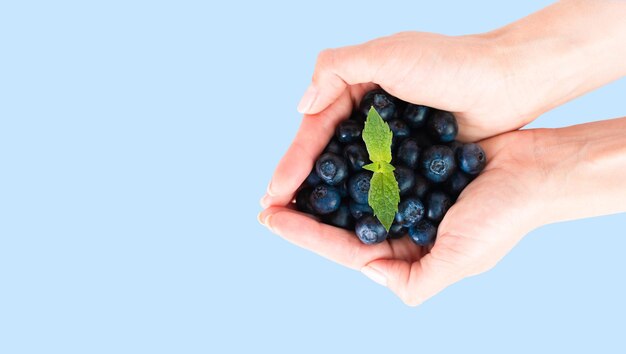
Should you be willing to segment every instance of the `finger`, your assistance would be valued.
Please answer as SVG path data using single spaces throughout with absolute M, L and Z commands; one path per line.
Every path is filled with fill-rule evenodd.
M 263 197 L 261 203 L 262 207 L 266 208 L 272 205 L 279 206 L 287 205 L 293 198 L 294 193 L 311 171 L 314 162 L 331 138 L 339 121 L 345 119 L 350 115 L 353 103 L 349 92 L 345 91 L 343 95 L 332 105 L 326 110 L 316 115 L 305 115 L 303 119 L 297 134 L 288 150 L 279 163 L 268 186 L 267 195 Z
M 388 243 L 383 243 L 376 245 L 363 245 L 352 232 L 321 223 L 307 215 L 284 207 L 273 207 L 263 211 L 259 216 L 259 220 L 274 233 L 295 244 L 352 269 L 360 269 L 366 264 L 377 258 L 390 256 L 391 250 Z
M 371 269 L 386 279 L 386 285 L 406 304 L 410 306 L 417 306 L 449 286 L 465 277 L 464 269 L 454 261 L 448 261 L 447 258 L 440 258 L 440 251 L 436 242 L 431 252 L 416 262 L 409 262 L 401 260 L 388 260 L 386 259 L 376 260 L 366 265 L 365 275 Z
M 377 66 L 381 64 L 381 60 L 372 49 L 372 45 L 366 44 L 351 46 L 334 49 L 328 49 L 321 52 L 318 57 L 311 84 L 303 96 L 298 106 L 298 111 L 302 113 L 311 114 L 320 113 L 339 98 L 349 85 L 353 85 L 374 82 L 373 75 L 376 71 Z

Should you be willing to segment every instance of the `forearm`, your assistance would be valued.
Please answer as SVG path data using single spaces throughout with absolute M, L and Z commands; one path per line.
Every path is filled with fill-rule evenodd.
M 543 201 L 542 214 L 546 222 L 554 222 L 617 213 L 626 211 L 626 118 L 616 119 L 579 125 L 565 128 L 538 130 L 535 134 L 536 138 L 535 159 L 542 172 L 544 179 L 542 186 Z
M 508 93 L 517 98 L 515 108 L 528 122 L 537 116 L 574 98 L 626 75 L 626 1 L 618 0 L 570 0 L 560 2 L 505 27 L 488 34 L 500 43 L 498 51 L 504 65 L 505 74 L 509 83 Z

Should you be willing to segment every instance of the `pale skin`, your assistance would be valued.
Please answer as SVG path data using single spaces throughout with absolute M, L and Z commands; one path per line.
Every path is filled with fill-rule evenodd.
M 626 1 L 587 1 L 560 2 L 503 28 L 481 35 L 450 37 L 427 33 L 408 32 L 374 40 L 360 45 L 323 51 L 319 56 L 311 85 L 297 108 L 304 116 L 300 129 L 288 151 L 280 162 L 261 202 L 264 209 L 259 216 L 259 222 L 287 240 L 364 274 L 393 291 L 408 305 L 418 305 L 455 282 L 490 269 L 527 233 L 540 226 L 554 222 L 626 211 L 626 118 L 610 120 L 557 129 L 517 130 L 543 113 L 626 74 Z M 436 244 L 429 250 L 415 245 L 407 238 L 392 240 L 373 246 L 363 245 L 351 232 L 323 224 L 293 209 L 291 205 L 294 193 L 310 171 L 315 159 L 333 134 L 335 125 L 350 114 L 353 106 L 367 90 L 376 85 L 407 101 L 453 111 L 459 121 L 461 141 L 479 141 L 487 154 L 489 162 L 484 172 L 466 188 L 440 224 Z

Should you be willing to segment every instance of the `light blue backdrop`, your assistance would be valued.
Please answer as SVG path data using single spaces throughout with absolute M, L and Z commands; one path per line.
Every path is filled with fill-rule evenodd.
M 623 282 L 626 216 L 620 215 L 552 225 L 533 232 L 491 272 L 456 284 L 417 309 L 406 307 L 387 290 L 362 276 L 281 240 L 256 223 L 259 199 L 278 160 L 289 144 L 300 122 L 295 107 L 310 78 L 317 52 L 325 48 L 350 44 L 408 29 L 457 34 L 485 31 L 513 21 L 546 5 L 547 1 L 502 2 L 478 1 L 354 1 L 278 2 L 100 1 L 52 2 L 6 1 L 0 2 L 0 353 L 212 353 L 269 351 L 273 353 L 530 352 L 626 349 L 623 339 L 626 311 Z M 557 126 L 624 115 L 624 79 L 543 116 L 534 126 Z

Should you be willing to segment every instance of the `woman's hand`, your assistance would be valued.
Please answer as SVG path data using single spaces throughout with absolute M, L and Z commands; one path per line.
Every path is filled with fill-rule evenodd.
M 522 127 L 544 112 L 626 74 L 626 8 L 626 1 L 599 1 L 577 0 L 560 2 L 501 29 L 481 35 L 453 37 L 428 33 L 406 32 L 378 39 L 359 45 L 323 51 L 318 58 L 311 85 L 300 102 L 299 109 L 305 115 L 300 129 L 289 150 L 279 164 L 261 203 L 264 208 L 274 205 L 288 205 L 295 191 L 311 169 L 314 160 L 324 148 L 339 121 L 348 117 L 353 106 L 366 91 L 377 84 L 395 96 L 408 101 L 454 112 L 459 124 L 460 140 L 475 141 Z
M 419 304 L 448 286 L 466 277 L 484 272 L 492 267 L 527 233 L 537 227 L 551 222 L 626 211 L 626 144 L 626 118 L 552 130 L 544 129 L 511 132 L 479 142 L 486 152 L 489 162 L 484 172 L 466 188 L 440 224 L 436 241 L 431 250 L 416 246 L 406 237 L 374 245 L 363 245 L 352 232 L 326 225 L 288 207 L 270 207 L 259 214 L 259 220 L 274 232 L 292 242 L 348 267 L 359 270 L 377 282 L 387 286 L 410 306 Z
M 541 172 L 533 166 L 533 131 L 511 133 L 481 143 L 487 153 L 489 162 L 484 172 L 466 188 L 441 223 L 437 240 L 430 252 L 426 248 L 417 246 L 407 237 L 371 246 L 362 244 L 352 232 L 320 223 L 310 217 L 286 207 L 272 207 L 260 213 L 260 221 L 277 234 L 296 244 L 353 269 L 360 270 L 374 280 L 387 286 L 409 305 L 417 305 L 461 278 L 487 270 L 509 251 L 520 238 L 537 225 L 538 208 L 541 204 L 537 197 L 541 189 Z

